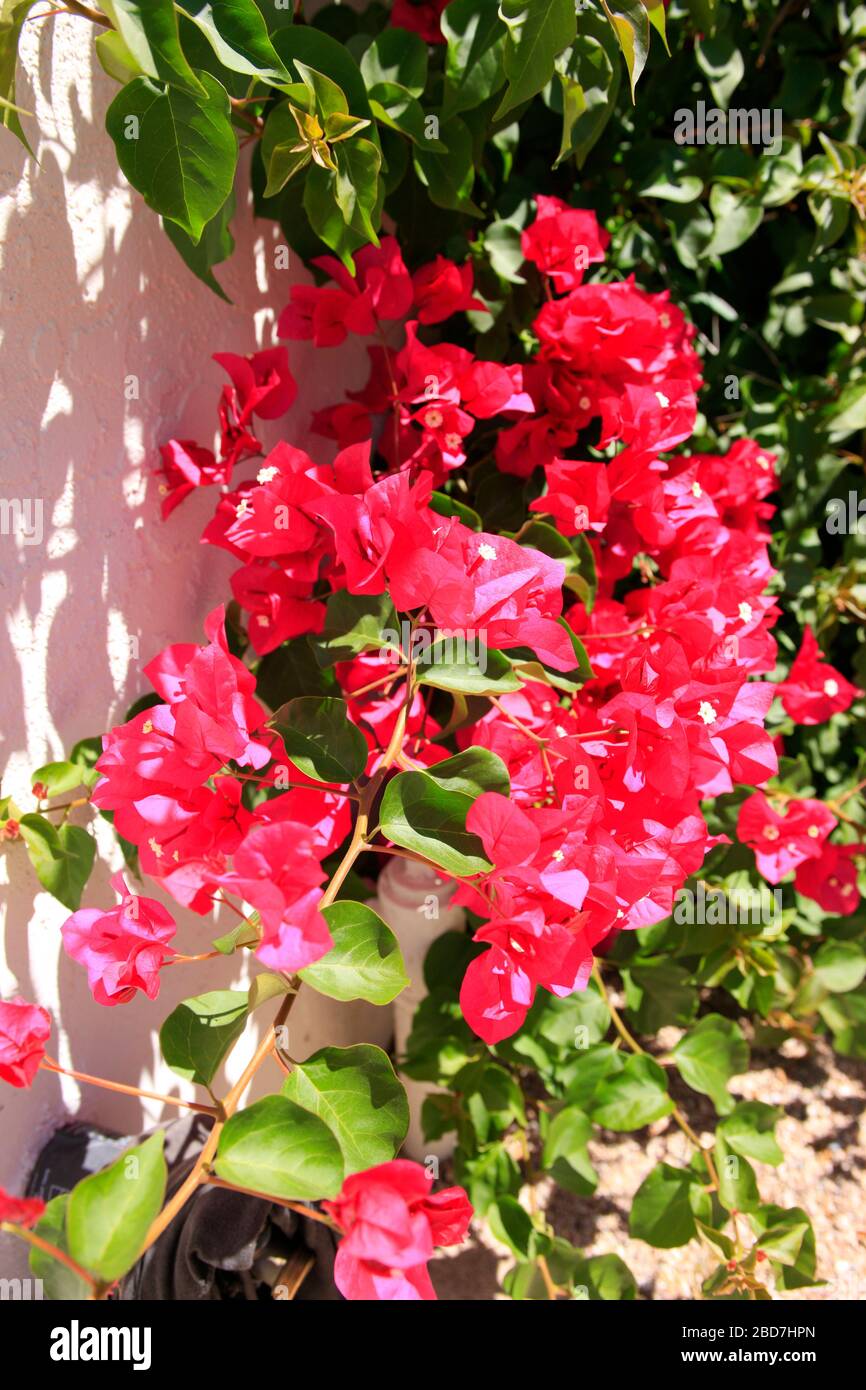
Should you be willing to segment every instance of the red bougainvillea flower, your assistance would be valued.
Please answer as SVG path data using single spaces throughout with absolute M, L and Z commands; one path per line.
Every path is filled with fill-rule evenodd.
M 605 249 L 610 241 L 609 234 L 600 227 L 594 212 L 571 207 L 559 198 L 541 195 L 536 198 L 537 218 L 521 233 L 521 244 L 524 256 L 550 277 L 558 291 L 566 292 L 579 286 L 589 265 L 603 261 Z
M 0 1186 L 0 1224 L 7 1223 L 27 1228 L 33 1226 L 38 1221 L 45 1211 L 45 1202 L 38 1198 L 16 1198 Z
M 192 440 L 169 440 L 167 444 L 160 447 L 161 467 L 157 472 L 163 479 L 158 488 L 162 497 L 161 512 L 164 520 L 196 488 L 204 485 L 223 484 L 229 481 L 229 470 L 226 463 L 217 463 L 212 450 L 199 446 Z
M 432 324 L 442 322 L 456 312 L 486 308 L 483 301 L 473 298 L 473 271 L 471 263 L 467 261 L 461 266 L 439 254 L 433 261 L 421 267 L 412 277 L 415 304 L 418 320 L 423 324 Z
M 350 275 L 340 261 L 330 256 L 314 257 L 312 264 L 327 273 L 337 286 L 293 286 L 290 292 L 290 301 L 280 316 L 277 326 L 278 337 L 296 340 L 312 340 L 317 347 L 338 346 L 349 333 L 368 335 L 375 333 L 378 321 L 403 318 L 412 305 L 413 287 L 397 241 L 393 236 L 384 236 L 379 247 L 365 246 L 355 256 L 356 276 Z
M 474 1210 L 462 1188 L 454 1187 L 432 1194 L 432 1179 L 422 1165 L 399 1158 L 347 1177 L 336 1200 L 321 1203 L 344 1233 L 335 1260 L 335 1283 L 345 1298 L 352 1300 L 433 1300 L 437 1299 L 426 1266 L 436 1247 L 462 1243 Z
M 866 856 L 866 844 L 837 845 L 827 843 L 822 846 L 820 857 L 807 860 L 797 868 L 794 882 L 797 891 L 814 900 L 829 913 L 842 916 L 851 914 L 857 910 L 860 902 L 860 896 L 857 885 L 857 867 L 854 860 Z
M 783 815 L 776 811 L 763 792 L 756 792 L 745 800 L 740 808 L 737 827 L 737 838 L 754 850 L 758 869 L 768 882 L 777 883 L 789 872 L 810 859 L 819 859 L 824 852 L 824 842 L 837 824 L 836 818 L 823 802 L 807 798 L 787 801 Z
M 440 18 L 449 0 L 394 0 L 391 18 L 392 25 L 417 33 L 428 43 L 445 43 L 440 26 Z
M 172 953 L 168 946 L 176 932 L 176 923 L 167 909 L 154 899 L 130 893 L 121 872 L 112 876 L 111 883 L 120 900 L 117 906 L 107 912 L 97 909 L 80 909 L 69 917 L 61 929 L 65 951 L 87 970 L 89 986 L 96 1002 L 107 1007 L 129 1002 L 140 989 L 151 1001 L 158 996 L 160 985 L 160 969 Z
M 30 1086 L 40 1065 L 51 1028 L 51 1017 L 45 1009 L 29 1003 L 18 997 L 0 1003 L 0 1079 L 18 1088 L 26 1088 Z
M 259 351 L 247 357 L 232 353 L 215 353 L 214 360 L 225 369 L 232 381 L 240 407 L 239 424 L 245 424 L 254 413 L 263 419 L 274 420 L 287 412 L 297 395 L 297 384 L 289 368 L 287 350 L 282 346 Z
M 828 721 L 833 715 L 847 710 L 855 699 L 863 692 L 846 680 L 840 672 L 827 663 L 812 629 L 808 626 L 804 631 L 801 647 L 791 667 L 787 680 L 778 684 L 776 688 L 786 712 L 796 724 L 815 725 Z
M 235 852 L 232 871 L 220 876 L 222 887 L 237 893 L 259 911 L 264 929 L 262 943 L 257 952 L 260 959 L 271 968 L 293 973 L 317 960 L 332 947 L 333 942 L 324 918 L 318 910 L 321 884 L 325 876 L 319 861 L 319 841 L 310 826 L 294 821 L 283 821 L 254 827 Z

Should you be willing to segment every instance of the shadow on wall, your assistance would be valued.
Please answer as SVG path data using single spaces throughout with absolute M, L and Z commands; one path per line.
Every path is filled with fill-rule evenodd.
M 26 26 L 17 99 L 37 120 L 24 120 L 39 162 L 31 161 L 9 133 L 0 130 L 0 392 L 5 420 L 0 442 L 0 499 L 21 503 L 25 520 L 42 520 L 27 536 L 0 533 L 0 670 L 0 758 L 4 789 L 30 810 L 29 771 L 122 719 L 130 702 L 149 688 L 141 668 L 168 642 L 203 640 L 202 619 L 228 592 L 231 557 L 198 541 L 217 498 L 212 488 L 190 498 L 164 524 L 153 471 L 159 443 L 174 435 L 212 444 L 222 373 L 209 355 L 220 348 L 247 353 L 273 341 L 273 324 L 297 271 L 274 269 L 279 230 L 271 223 L 255 223 L 247 203 L 248 176 L 239 174 L 235 256 L 218 273 L 234 305 L 228 306 L 192 277 L 162 232 L 158 220 L 120 176 L 103 117 L 116 88 L 94 60 L 90 24 L 71 16 Z M 92 1003 L 83 971 L 62 954 L 59 929 L 67 911 L 41 890 L 20 843 L 0 853 L 5 914 L 0 957 L 0 995 L 18 993 L 47 1007 L 56 1021 L 51 1048 L 64 1064 L 177 1094 L 179 1084 L 161 1065 L 155 1031 L 178 999 L 231 982 L 196 966 L 169 971 L 156 1008 L 141 998 L 117 1012 Z M 0 1184 L 19 1182 L 45 1134 L 77 1104 L 76 1086 L 42 1075 L 33 1092 L 1 1091 L 3 1152 L 0 1156 Z M 311 411 L 336 399 L 337 389 L 306 343 L 290 347 L 291 366 L 301 385 L 298 401 L 277 431 L 324 460 L 332 454 L 306 432 Z M 140 1104 L 87 1088 L 80 1113 L 131 1132 L 143 1126 Z M 207 926 L 173 907 L 181 951 L 201 950 Z M 105 864 L 97 867 L 84 894 L 87 906 L 114 904 Z M 360 384 L 364 355 L 359 344 L 348 384 Z M 344 372 L 346 355 L 330 360 Z

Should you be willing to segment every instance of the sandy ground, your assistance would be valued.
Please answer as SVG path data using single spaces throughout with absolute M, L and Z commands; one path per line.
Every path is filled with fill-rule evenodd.
M 777 1054 L 754 1052 L 750 1071 L 730 1082 L 734 1095 L 781 1106 L 785 1113 L 775 1130 L 786 1160 L 777 1168 L 754 1163 L 763 1200 L 787 1207 L 802 1206 L 811 1216 L 816 1236 L 819 1275 L 827 1285 L 781 1296 L 787 1299 L 866 1299 L 866 1183 L 866 1063 L 840 1058 L 823 1042 L 809 1055 L 801 1044 L 791 1041 Z M 641 1298 L 667 1300 L 700 1299 L 700 1284 L 718 1262 L 695 1242 L 673 1250 L 657 1250 L 628 1236 L 628 1214 L 632 1196 L 651 1168 L 661 1159 L 682 1166 L 690 1152 L 688 1142 L 676 1127 L 666 1121 L 626 1136 L 603 1131 L 589 1149 L 600 1180 L 594 1196 L 584 1199 L 544 1184 L 538 1192 L 555 1233 L 584 1248 L 587 1254 L 616 1253 L 626 1261 L 636 1278 Z M 459 1253 L 442 1252 L 430 1269 L 441 1300 L 490 1300 L 501 1296 L 499 1280 L 512 1262 L 510 1253 L 479 1226 Z M 710 1101 L 692 1091 L 673 1074 L 670 1089 L 694 1129 L 709 1142 L 713 1113 Z M 658 1042 L 666 1048 L 680 1035 L 665 1029 Z

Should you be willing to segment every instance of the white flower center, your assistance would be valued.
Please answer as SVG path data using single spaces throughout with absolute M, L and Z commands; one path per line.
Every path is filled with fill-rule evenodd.
M 716 722 L 718 716 L 716 711 L 708 701 L 702 701 L 699 707 L 698 713 L 700 717 L 706 725 L 710 725 Z
M 738 611 L 740 617 L 743 622 L 749 622 L 753 616 L 753 610 L 751 606 L 748 602 L 743 601 L 739 604 Z
M 839 692 L 839 686 L 837 681 L 833 678 L 829 678 L 824 682 L 823 689 L 824 693 L 831 698 L 836 696 Z
M 492 560 L 496 558 L 497 554 L 496 549 L 492 546 L 486 543 L 482 543 L 478 548 L 478 553 L 484 560 Z
M 668 408 L 670 404 L 669 398 L 661 391 L 657 391 L 654 393 L 660 406 L 664 409 Z
M 271 481 L 276 477 L 280 476 L 280 470 L 275 466 L 265 466 L 260 469 L 257 474 L 257 483 L 264 484 Z

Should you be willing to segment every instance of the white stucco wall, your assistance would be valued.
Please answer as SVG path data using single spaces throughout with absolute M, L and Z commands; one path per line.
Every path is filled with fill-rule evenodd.
M 255 222 L 244 204 L 247 179 L 239 178 L 236 255 L 218 273 L 235 304 L 227 306 L 191 276 L 165 238 L 156 218 L 121 176 L 102 121 L 115 89 L 93 58 L 91 26 L 82 19 L 62 17 L 27 26 L 17 101 L 37 118 L 25 121 L 38 162 L 30 161 L 10 134 L 0 130 L 0 402 L 0 497 L 43 500 L 44 538 L 40 546 L 0 535 L 0 700 L 0 763 L 3 789 L 30 810 L 29 773 L 120 718 L 131 701 L 148 688 L 140 668 L 167 642 L 202 640 L 202 618 L 226 596 L 231 557 L 198 541 L 216 499 L 212 489 L 188 499 L 166 524 L 160 520 L 153 468 L 158 444 L 174 433 L 211 443 L 222 372 L 209 358 L 219 348 L 247 352 L 266 344 L 296 269 L 274 270 L 275 226 Z M 50 1048 L 64 1065 L 179 1095 L 183 1086 L 161 1065 L 155 1031 L 177 999 L 240 982 L 239 968 L 179 967 L 165 972 L 160 999 L 105 1010 L 91 1001 L 84 971 L 62 954 L 59 929 L 67 911 L 40 888 L 21 844 L 0 847 L 0 996 L 17 993 L 48 1008 L 56 1022 Z M 0 1183 L 16 1192 L 41 1144 L 57 1124 L 75 1112 L 127 1133 L 169 1112 L 42 1073 L 31 1092 L 0 1087 Z M 300 343 L 289 348 L 300 396 L 280 431 L 324 459 L 330 455 L 306 432 L 311 410 L 338 397 L 337 379 L 356 387 L 364 377 L 363 348 L 324 355 Z M 178 950 L 207 950 L 208 936 L 200 918 L 178 912 Z M 85 905 L 113 905 L 104 857 L 86 889 Z M 321 1004 L 306 1003 L 295 1026 L 320 1046 Z M 140 379 L 140 399 L 126 400 L 123 380 L 131 373 Z M 0 1272 L 15 1272 L 21 1261 L 6 1243 Z M 100 847 L 111 849 L 111 832 L 101 825 Z

